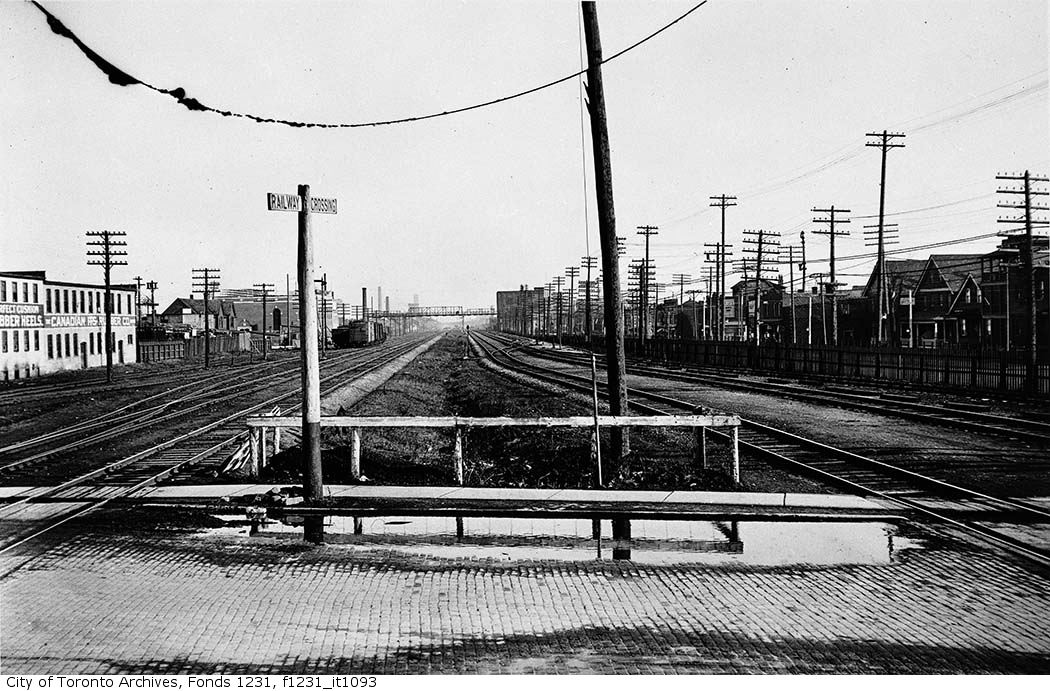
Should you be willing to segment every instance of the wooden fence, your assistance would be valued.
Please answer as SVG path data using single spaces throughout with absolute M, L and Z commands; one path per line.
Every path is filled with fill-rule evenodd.
M 187 339 L 182 339 L 158 341 L 139 341 L 137 348 L 138 362 L 153 362 L 197 358 L 203 358 L 205 350 L 205 340 L 203 334 Z M 250 335 L 246 333 L 234 334 L 213 334 L 210 339 L 210 352 L 214 354 L 247 351 L 250 346 Z
M 875 348 L 796 345 L 775 343 L 759 345 L 744 342 L 653 339 L 640 343 L 638 339 L 625 339 L 625 350 L 631 356 L 722 369 L 746 369 L 796 376 L 826 377 L 899 383 L 994 393 L 1022 393 L 1050 395 L 1050 357 L 1042 352 L 1034 368 L 1029 363 L 1026 351 L 1004 351 L 998 352 L 924 348 Z M 585 338 L 563 338 L 563 344 L 586 346 Z M 594 346 L 599 350 L 604 349 L 600 339 L 594 339 Z

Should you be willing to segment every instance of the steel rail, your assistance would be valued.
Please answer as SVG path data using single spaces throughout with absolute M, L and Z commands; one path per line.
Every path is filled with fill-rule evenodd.
M 46 487 L 0 506 L 0 514 L 11 514 L 10 509 L 22 510 L 28 505 L 49 497 L 54 497 L 61 492 L 117 470 L 123 469 L 143 459 L 174 447 L 178 443 L 203 435 L 229 422 L 274 404 L 298 392 L 291 391 L 254 405 L 138 453 L 82 475 L 55 487 Z M 28 535 L 0 548 L 1 555 L 74 519 L 96 510 L 113 501 L 127 496 L 167 477 L 184 467 L 200 461 L 224 447 L 243 439 L 246 433 L 242 430 L 231 436 L 211 445 L 206 449 L 166 467 L 131 485 L 121 488 L 109 496 L 91 501 L 88 505 L 67 514 Z M 395 360 L 419 345 L 423 339 L 415 339 L 402 343 L 395 344 L 391 349 L 352 368 L 357 379 Z M 324 390 L 325 394 L 346 385 L 346 370 L 339 370 L 321 378 L 322 383 L 340 379 Z M 290 413 L 301 406 L 297 404 L 289 408 Z
M 1050 553 L 1027 544 L 993 529 L 947 516 L 910 499 L 875 489 L 823 470 L 798 460 L 740 439 L 739 443 L 743 448 L 786 463 L 791 466 L 849 488 L 861 494 L 866 494 L 899 504 L 929 517 L 980 536 L 1045 564 L 1050 564 Z M 886 472 L 897 471 L 919 478 L 936 486 L 942 486 L 980 500 L 990 502 L 1035 515 L 1043 520 L 1050 515 L 1046 510 L 1012 500 L 995 497 L 946 483 L 877 461 L 742 418 L 741 432 L 750 427 L 775 436 L 789 439 L 804 448 L 808 446 L 857 461 L 869 462 L 884 468 Z M 590 381 L 588 377 L 561 372 L 550 375 L 551 370 L 524 363 L 505 352 L 501 353 L 502 357 L 512 360 L 514 364 L 499 362 L 481 343 L 484 337 L 472 333 L 471 335 L 493 361 L 500 365 L 535 378 L 582 391 L 590 391 Z M 636 389 L 628 389 L 629 396 L 660 400 L 666 404 L 690 410 L 697 407 L 691 403 Z M 669 414 L 661 409 L 631 401 L 629 406 L 654 413 Z M 542 369 L 549 374 L 539 374 L 536 369 Z M 714 435 L 725 436 L 721 433 L 711 430 Z

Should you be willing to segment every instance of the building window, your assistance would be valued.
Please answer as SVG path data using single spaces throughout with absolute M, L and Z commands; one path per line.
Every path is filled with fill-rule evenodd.
M 70 333 L 64 334 L 65 347 L 65 351 L 67 358 L 71 353 Z
M 33 297 L 33 303 L 38 303 L 39 301 L 38 285 L 34 283 L 32 287 Z
M 11 302 L 15 303 L 18 302 L 18 283 L 12 280 L 11 287 Z M 15 370 L 16 375 L 18 370 Z
M 63 291 L 63 312 L 68 313 L 70 312 L 69 291 L 65 289 Z
M 86 296 L 85 291 L 81 290 L 80 293 L 80 299 L 81 309 L 82 313 L 87 313 L 88 309 L 87 308 Z
M 0 334 L 0 352 L 4 353 L 8 352 L 8 332 L 3 330 Z
M 0 280 L 0 302 L 7 302 L 7 285 L 6 281 Z
M 72 294 L 72 312 L 74 313 L 78 312 L 78 308 L 77 291 L 73 289 Z
M 46 289 L 46 306 L 48 313 L 52 312 L 52 293 L 51 289 Z
M 19 340 L 17 331 L 12 331 L 12 348 L 13 352 L 19 352 Z
M 40 351 L 40 344 L 39 331 L 34 329 L 33 333 L 34 347 L 34 351 Z
M 79 354 L 79 341 L 78 337 L 76 333 L 74 333 L 72 338 L 73 352 L 74 356 Z
M 130 346 L 133 342 L 133 337 L 130 333 L 127 337 L 127 342 Z
M 49 359 L 53 359 L 54 355 L 53 339 L 53 335 L 49 334 L 47 337 L 47 356 Z
M 24 330 L 23 334 L 24 350 L 26 352 L 30 352 L 30 334 L 29 330 Z
M 29 286 L 28 282 L 23 282 L 23 289 L 22 293 L 23 295 L 23 302 L 28 302 L 30 293 L 29 290 Z

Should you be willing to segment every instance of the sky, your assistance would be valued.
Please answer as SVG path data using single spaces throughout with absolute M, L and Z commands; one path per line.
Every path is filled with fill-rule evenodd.
M 50 279 L 101 282 L 101 269 L 86 265 L 84 232 L 108 229 L 127 232 L 128 266 L 115 270 L 114 281 L 157 280 L 160 308 L 190 292 L 192 268 L 219 268 L 223 289 L 295 280 L 296 217 L 266 210 L 266 192 L 292 193 L 309 183 L 313 195 L 338 199 L 338 214 L 313 217 L 318 267 L 338 296 L 356 305 L 362 286 L 381 288 L 396 309 L 418 296 L 422 305 L 492 306 L 496 291 L 542 285 L 599 251 L 589 131 L 584 129 L 578 78 L 495 106 L 418 122 L 347 129 L 303 129 L 191 111 L 146 86 L 115 86 L 68 39 L 55 35 L 32 3 L 0 1 L 0 187 L 0 270 L 46 270 Z M 710 0 L 678 24 L 603 66 L 618 234 L 628 237 L 628 260 L 642 255 L 641 224 L 659 227 L 650 247 L 660 283 L 677 273 L 706 277 L 703 244 L 718 241 L 720 220 L 708 197 L 735 194 L 739 204 L 727 212 L 727 239 L 739 253 L 743 229 L 781 232 L 781 246 L 798 245 L 805 230 L 809 273 L 827 271 L 828 238 L 815 236 L 812 208 L 834 205 L 857 217 L 878 213 L 880 151 L 865 145 L 869 131 L 903 132 L 905 145 L 887 155 L 886 210 L 899 225 L 899 250 L 940 242 L 956 243 L 895 256 L 990 251 L 997 240 L 956 241 L 1000 231 L 997 186 L 997 172 L 1050 172 L 1047 16 L 1046 0 Z M 582 69 L 578 2 L 497 2 L 55 2 L 40 2 L 101 57 L 144 82 L 166 89 L 179 87 L 207 106 L 291 120 L 354 123 L 418 116 L 488 101 L 546 83 Z M 688 11 L 696 3 L 624 1 L 597 3 L 605 56 L 627 47 Z M 855 218 L 836 244 L 840 281 L 862 284 L 874 263 L 861 232 L 871 218 Z

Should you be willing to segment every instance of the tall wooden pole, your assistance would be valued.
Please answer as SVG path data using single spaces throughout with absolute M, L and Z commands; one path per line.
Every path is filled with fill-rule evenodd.
M 299 185 L 298 190 L 301 200 L 298 222 L 298 249 L 297 258 L 300 325 L 300 340 L 302 355 L 303 420 L 302 435 L 302 446 L 304 453 L 304 493 L 306 501 L 315 502 L 323 498 L 323 485 L 320 443 L 321 437 L 317 309 L 314 287 L 314 257 L 310 210 L 310 185 Z M 312 539 L 308 533 L 307 540 Z
M 603 281 L 603 305 L 606 328 L 606 363 L 611 415 L 627 415 L 627 392 L 622 301 L 620 285 L 610 151 L 601 68 L 602 53 L 596 7 L 592 0 L 581 2 L 588 62 L 587 89 L 595 173 Z M 616 467 L 629 452 L 629 437 L 623 427 L 613 427 L 612 432 L 612 459 Z

